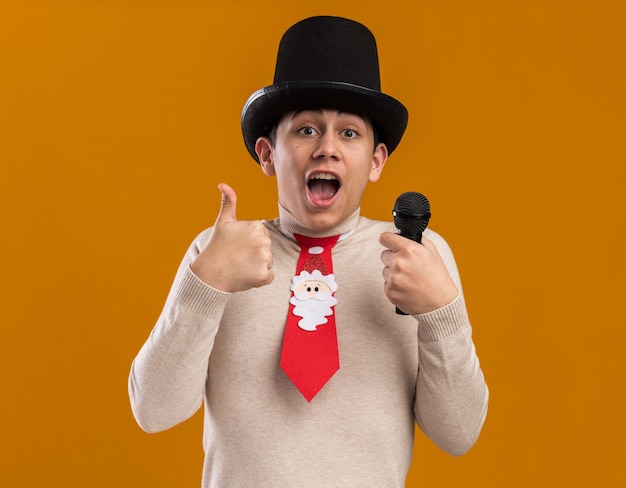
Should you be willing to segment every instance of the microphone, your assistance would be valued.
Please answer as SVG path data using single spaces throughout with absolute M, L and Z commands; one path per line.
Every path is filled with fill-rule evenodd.
M 423 195 L 416 192 L 405 192 L 399 196 L 396 200 L 393 211 L 394 224 L 398 230 L 398 234 L 416 242 L 421 244 L 422 234 L 427 226 L 431 216 L 429 200 Z M 403 315 L 408 315 L 397 308 L 395 313 Z

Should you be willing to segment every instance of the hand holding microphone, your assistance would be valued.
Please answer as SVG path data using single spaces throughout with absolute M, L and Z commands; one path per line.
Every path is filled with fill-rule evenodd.
M 396 305 L 397 314 L 414 314 L 427 313 L 450 303 L 458 295 L 458 290 L 436 248 L 430 240 L 422 237 L 430 218 L 430 206 L 426 197 L 416 192 L 407 192 L 399 196 L 394 206 L 394 223 L 398 229 L 398 234 L 388 232 L 381 235 L 380 242 L 387 249 L 380 255 L 384 265 L 383 276 L 385 283 L 385 292 L 390 301 Z

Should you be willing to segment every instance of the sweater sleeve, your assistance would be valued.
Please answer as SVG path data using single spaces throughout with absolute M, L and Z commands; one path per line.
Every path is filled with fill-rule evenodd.
M 440 448 L 453 455 L 461 455 L 468 451 L 476 441 L 486 418 L 489 393 L 480 366 L 472 338 L 472 328 L 469 321 L 459 277 L 452 253 L 443 239 L 436 235 L 428 237 L 435 242 L 460 291 L 455 300 L 444 307 L 428 313 L 415 316 L 419 322 L 418 329 L 418 348 L 419 366 L 414 409 L 417 422 L 424 433 Z
M 150 335 L 132 363 L 129 379 L 129 394 L 132 411 L 139 425 L 147 432 L 156 432 L 168 429 L 192 416 L 201 407 L 209 364 L 209 359 L 222 315 L 230 294 L 212 288 L 201 281 L 189 270 L 189 265 L 202 248 L 207 236 L 206 231 L 192 243 L 180 266 L 164 307 Z

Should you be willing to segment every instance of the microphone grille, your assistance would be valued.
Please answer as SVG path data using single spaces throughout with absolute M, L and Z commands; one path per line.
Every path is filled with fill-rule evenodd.
M 396 200 L 393 211 L 394 223 L 400 234 L 409 236 L 420 235 L 426 229 L 431 215 L 429 201 L 425 196 L 417 192 L 407 192 L 400 195 Z

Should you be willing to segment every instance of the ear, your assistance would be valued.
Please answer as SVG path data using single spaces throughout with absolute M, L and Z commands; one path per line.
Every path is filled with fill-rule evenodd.
M 256 142 L 255 147 L 255 151 L 259 160 L 260 165 L 263 172 L 268 176 L 275 176 L 275 169 L 273 163 L 273 147 L 271 142 L 268 137 L 259 137 Z
M 379 143 L 375 149 L 372 158 L 372 165 L 370 170 L 369 179 L 370 182 L 376 182 L 380 177 L 383 169 L 388 157 L 388 151 L 386 145 L 383 143 Z

